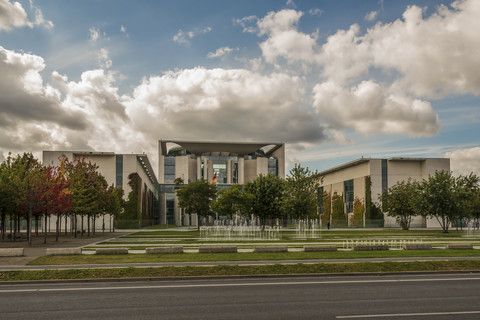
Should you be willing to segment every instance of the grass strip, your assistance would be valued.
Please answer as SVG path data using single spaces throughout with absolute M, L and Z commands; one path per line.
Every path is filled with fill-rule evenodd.
M 480 271 L 480 260 L 459 260 L 457 261 L 424 261 L 402 262 L 370 262 L 348 263 L 331 263 L 282 265 L 278 264 L 255 266 L 216 266 L 202 267 L 198 266 L 178 267 L 160 267 L 138 268 L 129 267 L 125 268 L 101 269 L 38 270 L 28 271 L 8 271 L 0 272 L 0 281 L 44 280 L 75 279 L 97 279 L 120 278 L 145 278 L 168 277 L 217 276 L 252 275 L 283 275 L 306 274 L 347 273 L 371 273 L 400 272 L 443 271 Z
M 214 253 L 210 254 L 198 253 L 168 254 L 139 254 L 117 255 L 73 255 L 43 256 L 32 261 L 27 265 L 62 265 L 85 264 L 138 263 L 173 262 L 219 261 L 248 261 L 271 260 L 295 260 L 318 259 L 344 259 L 367 258 L 391 258 L 414 257 L 476 257 L 480 256 L 480 250 L 437 250 L 400 250 L 378 251 L 346 251 L 324 252 L 299 252 L 277 253 L 256 253 L 252 252 L 226 253 Z

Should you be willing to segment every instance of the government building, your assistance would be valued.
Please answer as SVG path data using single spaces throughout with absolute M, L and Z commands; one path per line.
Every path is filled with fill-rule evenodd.
M 332 195 L 336 194 L 343 197 L 345 212 L 350 219 L 353 212 L 353 205 L 355 198 L 360 199 L 364 204 L 369 197 L 374 204 L 378 204 L 379 196 L 384 190 L 393 186 L 398 182 L 408 180 L 409 178 L 419 181 L 427 179 L 437 171 L 445 170 L 450 172 L 450 159 L 446 158 L 407 158 L 397 157 L 395 158 L 383 159 L 363 158 L 320 172 L 320 176 L 323 178 L 321 184 L 321 190 L 327 194 Z M 411 224 L 411 228 L 420 228 L 439 227 L 438 222 L 433 219 L 428 219 L 421 217 L 415 217 Z M 394 218 L 384 215 L 384 227 L 399 227 Z
M 198 221 L 197 216 L 182 215 L 175 194 L 175 181 L 180 181 L 185 184 L 202 179 L 210 182 L 215 176 L 218 189 L 227 188 L 233 184 L 243 184 L 254 179 L 261 174 L 265 175 L 270 174 L 285 178 L 285 143 L 234 142 L 165 140 L 159 140 L 158 168 L 160 219 L 161 224 L 192 225 L 197 225 Z

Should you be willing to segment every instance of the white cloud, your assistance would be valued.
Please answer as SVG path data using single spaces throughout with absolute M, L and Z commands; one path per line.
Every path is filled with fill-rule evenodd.
M 237 24 L 243 27 L 243 32 L 248 33 L 257 33 L 258 31 L 257 23 L 259 19 L 255 16 L 249 16 L 239 19 L 235 19 L 233 20 L 234 24 Z
M 207 55 L 208 58 L 220 58 L 234 51 L 237 51 L 238 49 L 239 48 L 222 47 L 220 48 L 219 48 L 214 52 L 209 52 Z
M 318 8 L 313 8 L 308 11 L 308 15 L 309 14 L 313 16 L 321 16 L 323 14 L 323 10 L 322 10 Z
M 211 32 L 212 28 L 208 26 L 203 29 L 200 29 L 196 28 L 190 31 L 186 32 L 185 32 L 180 29 L 177 33 L 173 38 L 173 41 L 183 45 L 188 45 L 190 44 L 190 40 L 199 35 L 205 34 Z
M 378 15 L 378 11 L 372 11 L 368 13 L 367 13 L 364 18 L 364 19 L 368 21 L 372 21 L 375 20 Z
M 7 0 L 0 0 L 0 31 L 3 30 L 9 31 L 13 28 L 25 27 L 43 26 L 47 28 L 53 28 L 53 24 L 50 20 L 45 20 L 42 11 L 38 8 L 34 6 L 32 1 L 30 1 L 30 7 L 35 13 L 35 19 L 33 22 L 28 20 L 27 14 L 21 3 L 17 2 L 11 2 Z
M 199 139 L 218 139 L 220 132 L 223 140 L 265 140 L 293 142 L 320 141 L 324 139 L 323 130 L 313 113 L 299 108 L 304 93 L 300 79 L 282 74 L 273 74 L 266 76 L 245 70 L 237 69 L 233 70 L 196 68 L 165 73 L 163 76 L 146 78 L 134 91 L 133 96 L 125 98 L 124 103 L 127 107 L 127 112 L 138 130 L 144 130 L 149 139 L 168 138 L 174 137 L 188 140 L 193 136 Z
M 30 0 L 30 6 L 33 11 L 35 11 L 35 18 L 34 25 L 43 26 L 48 29 L 50 29 L 54 27 L 54 26 L 53 22 L 49 20 L 45 20 L 45 19 L 41 10 L 37 7 L 33 5 L 33 0 Z
M 19 2 L 10 2 L 7 0 L 0 0 L 0 30 L 10 30 L 15 27 L 32 26 L 30 22 L 28 21 L 26 12 L 22 6 Z
M 471 173 L 473 173 L 480 176 L 480 147 L 473 147 L 475 148 L 460 149 L 445 153 L 445 157 L 451 159 L 450 163 L 452 172 L 456 175 L 468 175 Z
M 123 26 L 125 25 L 121 25 L 120 31 L 123 33 L 126 33 L 126 27 Z
M 105 48 L 101 48 L 97 54 L 97 58 L 98 64 L 101 68 L 106 69 L 111 68 L 112 64 L 112 60 L 110 59 L 108 50 Z
M 95 27 L 91 27 L 89 30 L 89 36 L 90 42 L 95 43 L 100 37 L 100 31 L 99 29 Z
M 347 90 L 335 82 L 330 81 L 315 85 L 314 90 L 314 100 L 313 104 L 318 114 L 336 129 L 353 129 L 362 134 L 384 133 L 389 134 L 401 134 L 405 133 L 411 136 L 431 136 L 437 134 L 440 127 L 440 121 L 429 102 L 405 96 L 400 96 L 390 92 L 374 81 L 363 81 L 357 86 Z
M 286 59 L 288 63 L 301 62 L 312 62 L 316 59 L 314 50 L 316 45 L 316 39 L 309 35 L 302 33 L 297 30 L 299 20 L 304 13 L 288 9 L 277 12 L 270 12 L 264 18 L 259 20 L 257 24 L 259 29 L 259 36 L 266 35 L 268 38 L 260 44 L 265 60 L 270 63 L 275 64 L 280 57 Z

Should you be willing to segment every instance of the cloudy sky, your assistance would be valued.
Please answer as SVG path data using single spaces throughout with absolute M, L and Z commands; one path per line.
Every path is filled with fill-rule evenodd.
M 360 157 L 450 157 L 454 173 L 480 172 L 480 1 L 476 0 L 371 0 L 285 0 L 281 1 L 233 0 L 186 0 L 164 1 L 89 0 L 75 1 L 53 0 L 0 0 L 0 161 L 9 153 L 33 152 L 40 158 L 42 150 L 91 150 L 124 153 L 147 153 L 156 167 L 158 139 L 216 140 L 286 142 L 288 164 L 301 163 L 313 169 L 323 170 Z

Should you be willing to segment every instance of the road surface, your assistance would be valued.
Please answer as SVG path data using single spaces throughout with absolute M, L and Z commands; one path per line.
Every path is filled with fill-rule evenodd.
M 433 319 L 437 320 L 450 319 L 463 320 L 480 318 L 480 274 L 445 274 L 441 275 L 347 276 L 330 276 L 295 278 L 259 278 L 204 280 L 102 282 L 70 282 L 43 284 L 0 284 L 0 319 L 116 319 L 302 319 L 397 319 L 420 320 Z

